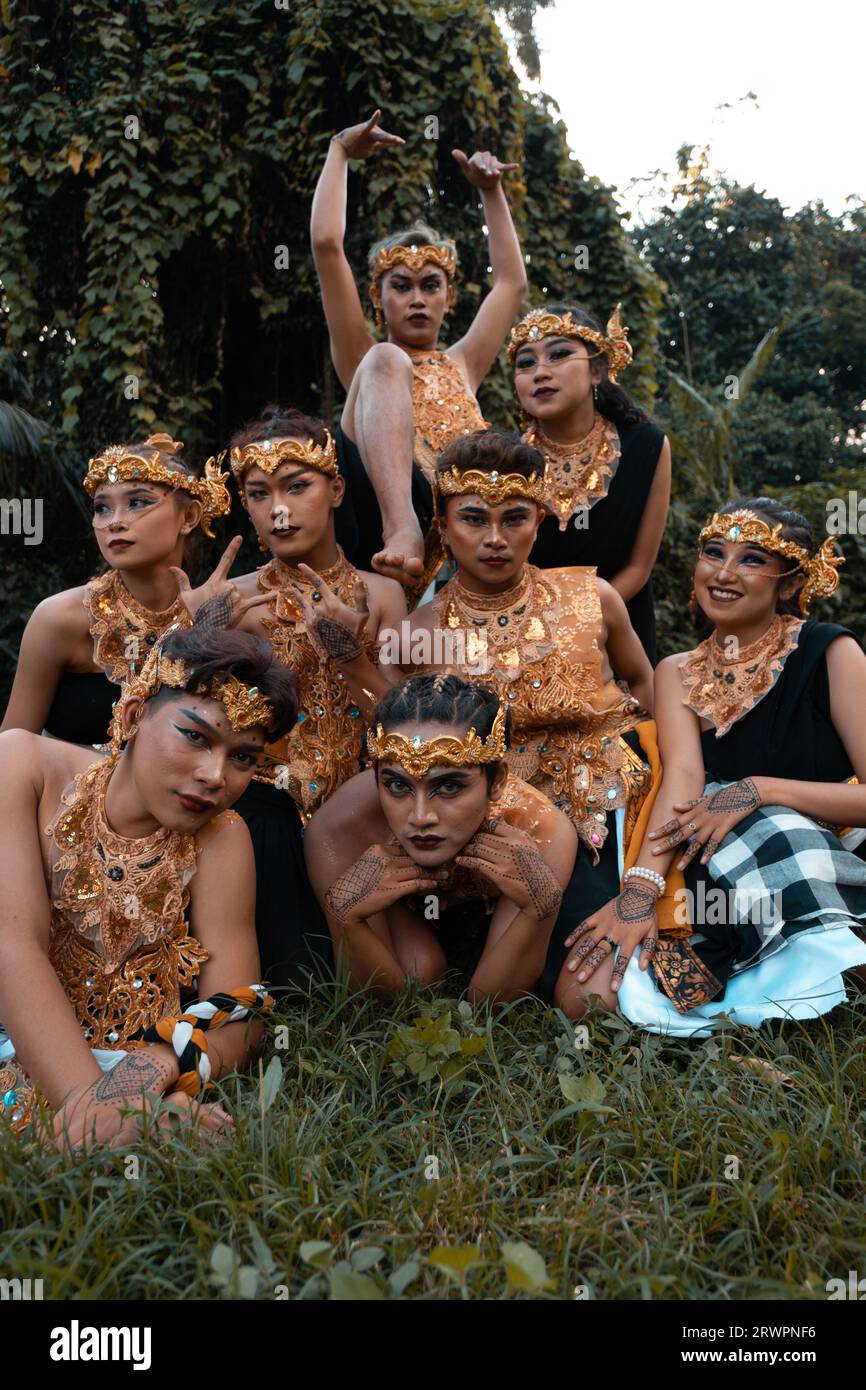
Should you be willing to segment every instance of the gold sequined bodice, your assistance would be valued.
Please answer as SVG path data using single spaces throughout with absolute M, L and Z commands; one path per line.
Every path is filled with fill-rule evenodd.
M 88 1046 L 108 1050 L 125 1048 L 142 1030 L 179 1011 L 182 993 L 192 986 L 209 954 L 188 932 L 185 913 L 189 898 L 188 884 L 195 871 L 198 849 L 195 837 L 163 829 L 141 839 L 122 838 L 113 831 L 105 818 L 104 795 L 114 769 L 112 761 L 102 760 L 76 776 L 47 827 L 47 881 L 50 904 L 49 959 L 74 1010 Z M 37 1090 L 15 1057 L 0 1066 L 0 1092 L 16 1097 L 7 1107 L 13 1133 L 22 1133 L 29 1123 Z
M 494 687 L 512 711 L 512 745 L 507 759 L 510 772 L 541 790 L 574 821 L 583 840 L 595 853 L 607 836 L 607 815 L 646 790 L 640 770 L 644 766 L 620 736 L 639 721 L 639 704 L 612 680 L 603 680 L 599 639 L 603 625 L 596 571 L 591 566 L 541 570 L 527 564 L 515 589 L 491 597 L 470 592 L 455 578 L 445 585 L 433 602 L 433 628 L 462 636 L 466 651 L 460 674 Z
M 111 681 L 121 685 L 139 670 L 155 643 L 173 623 L 187 629 L 191 624 L 191 619 L 179 596 L 168 610 L 153 612 L 140 605 L 131 595 L 117 572 L 110 571 L 91 580 L 85 588 L 82 602 L 90 615 L 90 631 L 93 641 L 93 659 Z
M 359 769 L 365 724 L 340 671 L 313 643 L 291 587 L 296 583 L 309 598 L 314 586 L 300 571 L 275 558 L 258 573 L 258 589 L 274 596 L 263 623 L 278 660 L 296 675 L 300 707 L 297 724 L 285 738 L 267 747 L 267 764 L 255 777 L 291 794 L 303 822 L 308 821 L 319 805 Z M 351 606 L 358 573 L 341 552 L 337 563 L 320 576 L 339 599 Z M 377 656 L 374 642 L 365 645 L 372 660 Z
M 182 988 L 191 985 L 208 953 L 188 934 L 185 913 L 189 897 L 187 886 L 196 868 L 197 848 L 195 837 L 162 829 L 147 837 L 133 840 L 116 835 L 105 820 L 104 797 L 114 767 L 101 761 L 77 776 L 45 833 L 49 838 L 49 890 L 51 906 L 49 957 L 77 1015 L 87 1041 L 94 1047 L 123 1046 L 136 1032 L 177 1009 Z
M 415 430 L 414 460 L 428 479 L 433 480 L 436 457 L 453 439 L 476 430 L 488 428 L 475 397 L 469 390 L 457 363 L 444 352 L 436 350 L 409 353 L 413 366 L 413 411 Z

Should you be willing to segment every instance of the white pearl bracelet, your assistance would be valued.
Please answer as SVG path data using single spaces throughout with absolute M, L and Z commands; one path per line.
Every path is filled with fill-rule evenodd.
M 663 895 L 666 890 L 666 880 L 661 874 L 651 869 L 640 866 L 633 866 L 625 871 L 623 878 L 624 885 L 629 880 L 634 878 L 643 879 L 655 885 L 659 890 L 659 894 Z

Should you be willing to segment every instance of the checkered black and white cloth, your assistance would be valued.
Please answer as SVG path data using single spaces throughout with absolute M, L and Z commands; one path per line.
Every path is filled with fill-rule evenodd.
M 782 949 L 795 934 L 819 932 L 842 926 L 866 932 L 866 863 L 842 845 L 840 838 L 799 813 L 782 806 L 760 807 L 727 835 L 706 868 L 715 886 L 723 890 L 730 906 L 728 920 L 740 937 L 733 973 L 742 971 Z M 706 785 L 705 796 L 730 783 L 713 781 Z

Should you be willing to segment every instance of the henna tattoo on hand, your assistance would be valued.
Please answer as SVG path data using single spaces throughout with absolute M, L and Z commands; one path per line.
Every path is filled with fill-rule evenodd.
M 318 617 L 314 623 L 314 629 L 327 655 L 335 664 L 340 665 L 355 660 L 363 654 L 362 645 L 358 637 L 343 625 L 332 619 L 325 617 Z
M 613 903 L 615 916 L 619 922 L 626 924 L 644 920 L 653 915 L 658 896 L 649 887 L 629 882 Z
M 621 981 L 625 973 L 631 958 L 630 954 L 628 954 L 621 950 L 614 965 L 612 973 L 612 980 Z
M 643 941 L 641 945 L 641 953 L 651 958 L 655 952 L 658 938 L 655 936 L 650 936 Z
M 331 887 L 325 894 L 325 905 L 335 918 L 343 919 L 377 887 L 385 872 L 385 863 L 379 854 L 367 850 Z
M 719 848 L 720 841 L 712 836 L 706 843 L 704 851 L 707 859 L 711 858 Z
M 536 849 L 518 845 L 513 852 L 513 857 L 529 893 L 535 914 L 541 921 L 559 910 L 562 898 L 562 889 L 551 868 Z
M 706 807 L 707 811 L 714 814 L 723 814 L 736 811 L 752 811 L 760 805 L 760 795 L 753 781 L 748 777 L 715 792 L 710 798 Z
M 132 1054 L 119 1063 L 99 1080 L 94 1090 L 94 1098 L 98 1101 L 110 1101 L 139 1097 L 146 1090 L 161 1090 L 166 1079 L 160 1066 L 153 1060 L 144 1055 Z
M 215 631 L 229 628 L 231 624 L 232 612 L 231 596 L 228 591 L 208 598 L 200 607 L 193 620 L 193 626 L 206 631 Z

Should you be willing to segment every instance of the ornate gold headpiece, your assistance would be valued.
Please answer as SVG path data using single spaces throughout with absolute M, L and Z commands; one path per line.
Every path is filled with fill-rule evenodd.
M 622 325 L 620 316 L 621 304 L 617 304 L 607 323 L 605 335 L 583 324 L 576 324 L 570 311 L 560 315 L 539 307 L 529 312 L 511 331 L 508 353 L 509 362 L 513 363 L 519 348 L 528 342 L 533 342 L 551 336 L 581 339 L 594 345 L 597 350 L 596 355 L 605 354 L 608 359 L 608 374 L 611 381 L 617 381 L 617 374 L 633 361 L 633 349 L 628 340 L 628 328 Z
M 375 734 L 370 729 L 367 734 L 367 752 L 372 761 L 397 761 L 413 777 L 425 776 L 433 764 L 457 767 L 481 765 L 501 761 L 506 753 L 505 729 L 506 725 L 506 706 L 501 700 L 487 740 L 482 740 L 473 726 L 463 739 L 451 735 L 425 741 L 417 734 L 408 739 L 398 734 L 385 734 L 382 725 L 378 725 Z
M 101 486 L 138 480 L 188 492 L 202 503 L 203 509 L 200 525 L 206 535 L 213 537 L 212 520 L 229 512 L 231 503 L 225 480 L 229 475 L 220 471 L 219 464 L 213 459 L 208 460 L 202 477 L 167 467 L 158 455 L 147 459 L 130 451 L 124 445 L 109 445 L 89 460 L 87 473 L 82 481 L 85 489 L 91 498 Z M 166 436 L 153 436 L 145 442 L 159 451 L 160 443 L 171 443 L 178 452 L 184 446 Z
M 233 673 L 222 677 L 214 676 L 198 682 L 189 693 L 214 699 L 223 704 L 229 722 L 235 733 L 259 727 L 270 730 L 274 722 L 274 709 L 270 700 L 255 686 L 246 686 Z M 169 657 L 162 652 L 162 643 L 168 634 L 179 628 L 173 623 L 148 655 L 139 673 L 126 682 L 116 703 L 112 723 L 112 746 L 117 751 L 123 739 L 121 718 L 123 702 L 134 696 L 148 701 L 164 686 L 180 689 L 187 689 L 193 670 L 182 659 Z
M 338 473 L 336 447 L 331 433 L 326 428 L 326 444 L 322 447 L 309 438 L 305 443 L 297 439 L 268 439 L 253 442 L 245 446 L 232 449 L 229 458 L 231 471 L 240 488 L 244 475 L 250 467 L 257 466 L 267 473 L 272 473 L 285 462 L 301 463 L 329 477 L 336 477 Z
M 371 294 L 379 279 L 396 265 L 404 264 L 415 273 L 419 273 L 425 264 L 431 263 L 442 269 L 450 280 L 456 275 L 457 261 L 454 249 L 449 245 L 412 244 L 408 245 L 400 245 L 380 248 L 370 262 L 369 269 L 371 280 Z
M 834 552 L 835 538 L 829 537 L 811 558 L 807 549 L 795 542 L 782 536 L 782 522 L 772 526 L 751 510 L 745 509 L 731 513 L 713 514 L 699 534 L 699 549 L 708 539 L 717 538 L 741 544 L 751 543 L 795 561 L 795 568 L 802 568 L 806 575 L 806 582 L 798 596 L 800 610 L 806 616 L 809 612 L 813 597 L 827 597 L 834 593 L 839 583 L 838 568 L 845 562 L 843 556 Z
M 453 464 L 449 470 L 435 473 L 434 497 L 441 496 L 476 494 L 481 496 L 488 505 L 496 506 L 511 497 L 521 497 L 543 503 L 547 494 L 548 484 L 546 468 L 542 474 L 534 472 L 527 477 L 517 473 L 500 473 L 496 470 L 489 472 L 473 469 L 461 473 Z

